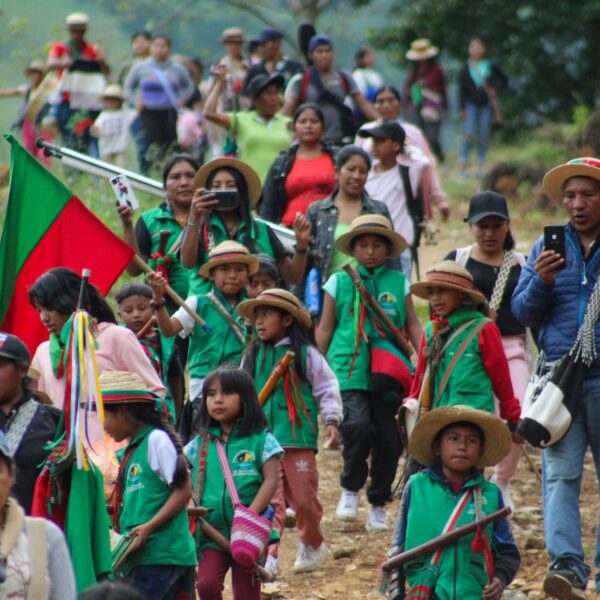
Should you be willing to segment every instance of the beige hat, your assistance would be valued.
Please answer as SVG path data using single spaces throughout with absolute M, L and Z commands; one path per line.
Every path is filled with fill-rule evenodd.
M 39 72 L 43 74 L 46 72 L 46 65 L 45 61 L 41 60 L 33 60 L 29 65 L 24 71 L 26 75 L 32 72 Z
M 100 374 L 99 381 L 103 400 L 105 404 L 118 404 L 148 402 L 155 403 L 157 399 L 156 395 L 148 390 L 144 382 L 139 374 L 134 372 L 120 371 L 105 371 Z
M 510 452 L 512 439 L 509 429 L 503 421 L 491 413 L 463 405 L 457 405 L 433 409 L 419 419 L 408 442 L 408 453 L 419 463 L 426 466 L 431 466 L 435 464 L 437 458 L 433 448 L 434 441 L 439 432 L 452 423 L 465 422 L 474 424 L 482 430 L 484 439 L 484 451 L 475 466 L 479 469 L 496 464 Z
M 413 41 L 410 49 L 405 55 L 408 60 L 423 60 L 437 56 L 439 53 L 439 49 L 431 44 L 430 40 L 425 38 L 421 38 Z
M 41 377 L 41 373 L 36 369 L 30 366 L 29 366 L 27 375 L 31 381 L 30 390 L 35 397 L 43 404 L 52 406 L 54 404 L 48 394 L 38 389 L 39 382 Z
M 238 159 L 231 157 L 220 157 L 212 160 L 206 163 L 196 172 L 193 183 L 193 190 L 200 188 L 204 188 L 208 179 L 213 172 L 225 168 L 231 168 L 240 172 L 245 179 L 248 190 L 248 196 L 251 208 L 255 207 L 262 194 L 262 187 L 260 179 L 255 171 L 246 163 Z
M 89 18 L 87 14 L 78 12 L 70 13 L 66 18 L 65 22 L 68 27 L 87 27 L 89 24 Z
M 547 196 L 556 203 L 562 204 L 564 186 L 567 180 L 573 177 L 590 177 L 600 182 L 600 160 L 593 157 L 583 157 L 574 159 L 562 165 L 555 167 L 546 173 L 543 180 L 543 189 Z
M 372 214 L 358 216 L 351 223 L 351 230 L 337 239 L 335 245 L 337 250 L 348 255 L 352 254 L 351 246 L 354 239 L 360 236 L 370 234 L 378 235 L 387 239 L 391 242 L 392 246 L 389 256 L 391 258 L 399 256 L 409 245 L 402 236 L 394 231 L 390 220 L 381 215 Z
M 281 309 L 289 313 L 298 321 L 300 325 L 306 329 L 310 329 L 312 323 L 311 318 L 306 309 L 294 294 L 288 291 L 278 288 L 274 288 L 263 291 L 255 299 L 247 300 L 239 304 L 237 308 L 238 313 L 244 318 L 251 322 L 255 320 L 254 310 L 258 307 L 265 306 L 269 306 Z
M 239 27 L 230 27 L 223 30 L 222 35 L 220 39 L 220 43 L 224 44 L 230 42 L 245 42 L 243 29 Z
M 122 88 L 117 84 L 110 84 L 105 87 L 101 99 L 107 99 L 109 98 L 114 99 L 118 99 L 124 102 L 124 98 Z
M 474 286 L 472 274 L 453 260 L 445 260 L 433 266 L 425 272 L 424 279 L 411 285 L 411 293 L 419 297 L 427 300 L 428 296 L 427 289 L 431 287 L 439 287 L 457 290 L 466 294 L 477 304 L 481 304 L 486 302 L 485 296 L 478 290 Z
M 199 271 L 199 275 L 205 279 L 209 279 L 211 270 L 217 266 L 224 264 L 244 264 L 248 266 L 249 275 L 255 274 L 259 267 L 259 261 L 255 256 L 251 255 L 248 249 L 238 242 L 228 240 L 219 244 L 210 251 L 208 262 L 202 265 Z

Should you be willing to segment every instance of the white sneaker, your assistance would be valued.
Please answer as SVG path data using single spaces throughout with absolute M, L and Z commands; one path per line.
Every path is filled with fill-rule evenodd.
M 293 569 L 295 573 L 307 573 L 317 570 L 326 560 L 328 552 L 327 548 L 324 542 L 318 547 L 314 548 L 301 542 L 298 547 L 296 558 Z
M 343 489 L 336 509 L 335 516 L 336 519 L 344 521 L 355 521 L 358 517 L 359 493 Z
M 503 486 L 497 484 L 502 494 L 505 506 L 510 507 L 511 511 L 515 512 L 515 506 L 509 484 Z
M 279 566 L 278 559 L 276 556 L 268 555 L 267 556 L 264 568 L 275 580 L 279 574 Z
M 383 531 L 389 529 L 386 521 L 386 513 L 383 507 L 375 506 L 370 506 L 367 514 L 366 527 L 366 531 Z

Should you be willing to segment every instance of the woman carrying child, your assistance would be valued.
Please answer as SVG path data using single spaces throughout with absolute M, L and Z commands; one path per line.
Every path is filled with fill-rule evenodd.
M 279 464 L 278 485 L 273 501 L 275 512 L 274 525 L 281 536 L 285 525 L 287 503 L 295 512 L 300 541 L 294 567 L 296 573 L 314 571 L 322 565 L 328 554 L 320 524 L 323 512 L 318 496 L 318 474 L 316 460 L 318 445 L 318 415 L 325 426 L 325 434 L 329 448 L 339 445 L 339 426 L 342 416 L 341 398 L 337 378 L 310 338 L 311 318 L 297 298 L 289 292 L 276 288 L 263 291 L 255 300 L 247 300 L 239 305 L 237 312 L 255 325 L 257 337 L 243 358 L 243 366 L 253 378 L 259 391 L 263 390 L 272 373 L 282 366 L 285 370 L 264 402 L 263 407 L 269 427 L 286 452 Z M 266 569 L 274 575 L 278 573 L 278 543 L 270 546 Z M 294 355 L 289 365 L 285 362 L 291 351 Z
M 278 462 L 284 451 L 269 430 L 252 380 L 244 370 L 230 367 L 221 367 L 207 375 L 202 392 L 202 401 L 195 423 L 198 434 L 186 445 L 184 452 L 194 467 L 192 471 L 195 501 L 208 510 L 205 520 L 229 540 L 231 536 L 234 508 L 225 477 L 224 468 L 230 472 L 240 502 L 258 514 L 265 512 L 277 487 Z M 253 567 L 246 567 L 235 561 L 232 556 L 214 541 L 202 533 L 200 528 L 195 535 L 199 554 L 198 575 L 196 585 L 200 600 L 222 600 L 224 575 L 232 568 L 233 600 L 261 600 L 260 584 Z

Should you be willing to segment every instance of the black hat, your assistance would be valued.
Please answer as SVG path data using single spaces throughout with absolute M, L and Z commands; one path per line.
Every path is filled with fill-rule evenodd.
M 283 76 L 277 75 L 267 76 L 260 73 L 251 79 L 246 88 L 246 94 L 252 98 L 256 98 L 261 92 L 271 85 L 275 85 L 281 89 L 284 85 L 285 81 Z
M 278 30 L 273 28 L 267 27 L 262 30 L 259 36 L 256 41 L 261 45 L 271 41 L 275 41 L 283 38 L 283 34 Z
M 25 345 L 17 336 L 4 332 L 0 332 L 0 357 L 9 359 L 21 364 L 28 366 L 31 362 L 30 353 Z
M 509 220 L 509 215 L 506 200 L 502 195 L 492 191 L 485 191 L 478 193 L 471 197 L 469 204 L 469 210 L 468 217 L 464 219 L 464 222 L 477 223 L 487 217 L 493 216 Z
M 363 138 L 372 137 L 382 139 L 391 139 L 403 146 L 406 136 L 405 131 L 399 123 L 388 119 L 373 127 L 365 128 L 359 130 L 358 135 Z

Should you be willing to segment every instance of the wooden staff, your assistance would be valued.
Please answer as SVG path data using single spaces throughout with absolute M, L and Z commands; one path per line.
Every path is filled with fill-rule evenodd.
M 137 334 L 137 338 L 140 339 L 144 337 L 148 332 L 157 322 L 156 316 L 153 315 L 145 324 L 140 330 Z
M 260 405 L 263 406 L 275 388 L 280 379 L 284 376 L 285 371 L 295 358 L 295 353 L 288 350 L 275 366 L 271 374 L 258 395 Z
M 183 298 L 176 293 L 171 286 L 167 284 L 165 287 L 166 294 L 170 297 L 193 318 L 195 322 L 207 331 L 210 331 L 210 328 L 206 322 L 188 305 L 186 303 Z M 153 273 L 153 271 L 139 255 L 134 254 L 133 259 L 134 263 L 143 271 L 147 274 Z
M 433 362 L 433 352 L 429 349 L 429 355 L 427 358 L 428 368 L 425 374 L 422 385 L 420 408 L 420 413 L 425 413 L 429 411 L 431 404 L 432 397 L 434 389 L 435 369 Z M 432 321 L 431 336 L 432 344 L 439 331 L 439 322 L 435 320 Z
M 187 511 L 188 517 L 195 518 L 199 519 L 203 517 L 208 513 L 208 509 L 202 507 L 192 506 L 188 506 Z M 109 515 L 113 515 L 113 507 L 111 504 L 107 504 L 106 509 Z
M 409 550 L 401 553 L 383 563 L 381 567 L 383 571 L 389 571 L 399 567 L 408 562 L 446 547 L 452 544 L 461 538 L 491 523 L 507 516 L 511 514 L 511 508 L 507 506 L 482 518 L 482 519 L 454 529 L 445 534 L 438 536 L 427 542 Z
M 361 293 L 365 301 L 376 315 L 376 316 L 392 334 L 396 343 L 400 349 L 409 359 L 413 352 L 412 348 L 405 338 L 402 332 L 396 326 L 377 302 L 368 291 L 364 285 L 357 271 L 348 264 L 343 266 L 343 270 L 347 272 L 351 278 L 355 286 Z

